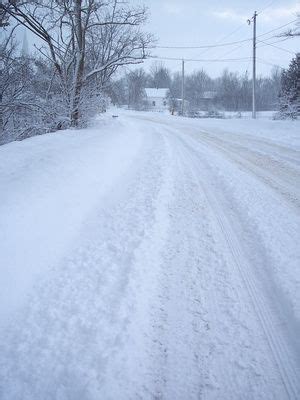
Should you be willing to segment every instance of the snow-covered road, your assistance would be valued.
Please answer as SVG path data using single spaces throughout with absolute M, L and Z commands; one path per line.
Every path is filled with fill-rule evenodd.
M 52 134 L 2 146 L 0 150 L 0 252 L 1 261 L 0 326 L 0 400 L 107 400 L 148 399 L 181 400 L 300 399 L 300 252 L 299 248 L 300 220 L 300 149 L 293 137 L 285 139 L 265 129 L 259 134 L 251 126 L 239 131 L 247 121 L 239 121 L 240 129 L 221 122 L 197 121 L 152 114 L 123 113 L 117 121 L 106 121 L 87 131 Z

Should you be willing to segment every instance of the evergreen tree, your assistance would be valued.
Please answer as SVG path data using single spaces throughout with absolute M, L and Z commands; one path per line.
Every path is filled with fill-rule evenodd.
M 283 71 L 281 79 L 280 105 L 280 116 L 283 118 L 289 118 L 296 119 L 300 114 L 300 53 L 298 53 L 294 59 L 292 59 L 288 69 Z

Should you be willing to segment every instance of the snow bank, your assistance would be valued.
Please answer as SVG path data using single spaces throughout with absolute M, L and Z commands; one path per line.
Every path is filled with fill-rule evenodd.
M 139 136 L 132 134 L 129 122 L 126 127 L 119 121 L 107 121 L 92 128 L 78 131 L 65 131 L 31 138 L 21 142 L 13 142 L 0 147 L 0 248 L 1 262 L 0 273 L 1 277 L 0 292 L 0 326 L 23 300 L 24 296 L 30 289 L 38 275 L 43 275 L 66 251 L 92 208 L 122 179 L 139 151 L 140 143 Z

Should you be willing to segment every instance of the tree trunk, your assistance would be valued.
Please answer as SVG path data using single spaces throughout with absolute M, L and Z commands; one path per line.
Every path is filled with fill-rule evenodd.
M 79 109 L 82 89 L 83 80 L 84 64 L 84 56 L 82 53 L 76 63 L 76 66 L 74 80 L 74 86 L 72 99 L 71 120 L 71 126 L 73 127 L 77 127 L 79 123 L 80 115 Z
M 85 55 L 84 53 L 85 49 L 84 42 L 85 34 L 82 23 L 82 0 L 74 0 L 75 32 L 75 36 L 77 44 L 77 52 L 75 69 L 73 85 L 73 93 L 71 105 L 71 127 L 77 127 L 79 123 L 80 115 L 79 109 L 82 90 L 83 80 L 84 67 Z

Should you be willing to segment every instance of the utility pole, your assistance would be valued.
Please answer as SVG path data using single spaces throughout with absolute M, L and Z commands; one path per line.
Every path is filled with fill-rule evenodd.
M 257 13 L 255 10 L 253 17 L 252 16 L 253 24 L 253 67 L 252 86 L 252 118 L 255 119 L 256 117 L 256 21 Z M 249 26 L 251 24 L 251 20 L 247 20 Z
M 182 100 L 181 109 L 182 117 L 184 114 L 184 104 L 185 88 L 185 74 L 184 67 L 185 67 L 184 63 L 184 59 L 182 59 L 182 81 L 181 96 Z

